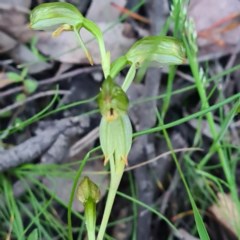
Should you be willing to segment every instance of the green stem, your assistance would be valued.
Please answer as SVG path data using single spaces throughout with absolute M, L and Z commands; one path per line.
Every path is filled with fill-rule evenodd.
M 95 240 L 96 236 L 95 235 L 96 217 L 96 203 L 93 201 L 87 201 L 84 207 L 85 209 L 85 219 L 88 236 L 88 239 L 91 240 Z
M 84 27 L 94 35 L 98 42 L 100 54 L 101 56 L 102 67 L 104 75 L 105 79 L 106 78 L 109 76 L 110 72 L 110 53 L 106 51 L 105 45 L 102 32 L 98 26 L 93 22 L 90 20 L 86 18 L 85 18 L 83 23 Z
M 111 65 L 111 69 L 110 74 L 113 79 L 117 76 L 117 73 L 118 75 L 120 71 L 124 69 L 124 66 L 125 68 L 128 64 L 128 63 L 127 59 L 125 55 L 122 56 L 113 61 L 113 63 Z
M 165 116 L 169 107 L 171 99 L 172 93 L 173 82 L 175 75 L 176 71 L 176 67 L 175 66 L 170 66 L 169 69 L 169 71 L 167 85 L 166 96 L 165 96 L 162 109 L 164 110 L 162 110 L 162 114 L 163 120 Z
M 123 174 L 125 165 L 124 161 L 117 159 L 119 160 L 116 160 L 120 162 L 116 163 L 116 169 L 112 168 L 113 165 L 111 163 L 112 162 L 114 161 L 113 156 L 111 160 L 110 158 L 111 175 L 111 180 L 108 195 L 106 204 L 105 208 L 104 213 L 99 231 L 97 238 L 97 240 L 102 240 L 104 236 L 108 222 L 111 212 L 115 197 Z

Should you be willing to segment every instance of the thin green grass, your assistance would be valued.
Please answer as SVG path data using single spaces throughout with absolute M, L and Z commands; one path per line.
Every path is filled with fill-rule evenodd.
M 20 210 L 17 204 L 13 195 L 13 190 L 11 185 L 9 181 L 3 176 L 1 178 L 1 182 L 2 184 L 5 202 L 7 204 L 8 214 L 7 218 L 9 223 L 9 227 L 11 227 L 13 232 L 15 236 L 22 236 L 24 231 L 24 228 L 21 216 Z
M 205 226 L 203 220 L 199 211 L 196 204 L 187 182 L 185 178 L 179 162 L 175 153 L 169 136 L 166 130 L 167 129 L 163 129 L 163 134 L 167 143 L 167 145 L 170 151 L 171 151 L 172 159 L 173 157 L 177 169 L 185 188 L 190 202 L 193 210 L 196 226 L 198 230 L 198 233 L 200 237 L 200 239 L 205 240 L 210 240 L 210 239 Z M 163 125 L 163 121 L 162 118 L 158 112 L 157 114 L 159 122 L 159 125 Z
M 137 240 L 137 205 L 134 201 L 132 204 L 133 218 L 132 223 L 133 221 L 132 228 L 132 240 Z M 131 195 L 133 198 L 137 198 L 137 196 L 135 188 L 134 180 L 132 174 L 133 173 L 128 173 L 130 186 Z
M 71 168 L 61 167 L 57 165 L 48 165 L 50 166 L 42 165 L 38 165 L 28 164 L 16 169 L 17 176 L 18 175 L 26 176 L 30 177 L 30 181 L 34 183 L 37 180 L 33 178 L 40 174 L 47 175 L 52 174 L 52 176 L 63 176 L 63 173 L 66 173 L 66 178 L 73 174 Z M 225 105 L 235 101 L 239 98 L 240 94 L 236 94 L 236 95 L 222 101 L 208 108 L 197 113 L 193 114 L 169 124 L 165 124 L 161 126 L 143 131 L 134 135 L 137 136 L 144 134 L 148 134 L 154 132 L 158 132 L 163 129 L 167 129 L 167 128 L 176 126 L 182 123 L 198 117 L 203 117 L 207 112 L 215 110 Z M 37 225 L 40 230 L 41 234 L 47 239 L 51 239 L 50 234 L 44 233 L 44 227 L 40 227 L 44 225 L 44 224 L 38 221 L 33 215 L 29 215 L 31 213 L 28 213 L 28 217 L 34 219 L 34 225 Z M 233 117 L 232 111 L 226 119 L 226 123 L 223 129 L 227 128 Z M 14 233 L 22 232 L 21 235 L 25 233 L 25 229 L 19 230 L 21 225 L 21 220 L 17 227 L 13 228 Z M 42 208 L 39 207 L 38 213 L 35 215 L 38 216 L 43 210 L 44 212 L 44 207 Z M 36 199 L 30 198 L 30 202 L 34 205 Z M 4 192 L 9 192 L 9 189 L 5 187 Z M 24 208 L 21 202 L 20 203 L 21 209 Z M 45 190 L 41 184 L 40 188 Z M 25 206 L 25 211 L 24 211 L 27 215 L 26 211 L 27 211 Z M 204 172 L 200 172 L 202 176 Z M 9 206 L 9 210 L 13 207 Z M 133 198 L 137 198 L 134 195 Z M 10 218 L 8 215 L 8 221 Z M 205 172 L 205 176 L 206 174 L 208 172 Z M 237 106 L 237 103 L 234 104 Z M 6 221 L 6 215 L 5 218 Z M 33 223 L 30 224 L 33 225 Z M 49 193 L 52 194 L 54 193 Z

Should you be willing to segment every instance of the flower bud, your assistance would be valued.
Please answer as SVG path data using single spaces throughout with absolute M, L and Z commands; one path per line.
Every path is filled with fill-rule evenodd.
M 100 191 L 97 185 L 91 181 L 88 177 L 84 177 L 82 181 L 80 183 L 77 190 L 77 196 L 79 201 L 83 204 L 84 208 L 84 213 L 86 226 L 88 234 L 88 239 L 95 239 L 96 216 L 96 203 L 99 201 L 100 197 Z
M 96 203 L 99 201 L 100 197 L 100 191 L 97 185 L 91 181 L 88 177 L 84 177 L 80 183 L 77 190 L 77 197 L 80 202 L 84 205 L 89 201 L 92 201 Z

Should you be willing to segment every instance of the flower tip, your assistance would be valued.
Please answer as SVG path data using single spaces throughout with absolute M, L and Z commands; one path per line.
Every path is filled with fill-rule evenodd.
M 122 157 L 122 159 L 127 167 L 128 165 L 128 161 L 127 156 L 123 156 L 125 157 Z
M 91 66 L 95 65 L 94 64 L 93 59 L 90 53 L 87 51 L 86 54 L 88 60 Z
M 106 155 L 104 158 L 104 166 L 106 166 L 107 162 L 108 164 L 109 159 Z

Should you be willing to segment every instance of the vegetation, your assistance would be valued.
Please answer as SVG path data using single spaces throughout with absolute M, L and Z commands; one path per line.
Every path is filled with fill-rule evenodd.
M 172 0 L 171 13 L 159 35 L 144 37 L 135 42 L 126 53 L 112 62 L 111 54 L 105 46 L 104 35 L 96 23 L 84 17 L 74 5 L 62 2 L 40 4 L 31 11 L 30 25 L 33 30 L 44 30 L 54 29 L 53 36 L 58 36 L 65 31 L 72 31 L 90 64 L 95 62 L 79 31 L 83 28 L 92 34 L 98 45 L 104 79 L 98 94 L 91 98 L 56 107 L 60 100 L 58 86 L 53 97 L 42 110 L 1 130 L 2 145 L 13 136 L 37 124 L 42 120 L 48 119 L 72 108 L 97 102 L 98 107 L 77 115 L 77 122 L 81 117 L 101 115 L 99 126 L 99 147 L 97 141 L 83 158 L 71 163 L 51 163 L 45 164 L 28 162 L 5 170 L 0 161 L 0 197 L 0 239 L 84 239 L 86 231 L 90 240 L 113 239 L 111 229 L 123 223 L 130 223 L 131 231 L 127 238 L 137 239 L 138 208 L 145 208 L 157 222 L 163 239 L 183 238 L 182 228 L 187 224 L 187 231 L 202 240 L 217 239 L 217 235 L 209 231 L 209 206 L 219 202 L 219 195 L 231 202 L 235 212 L 240 212 L 240 205 L 236 175 L 238 170 L 239 150 L 239 143 L 232 141 L 232 135 L 240 135 L 232 125 L 238 118 L 240 99 L 239 91 L 227 97 L 219 86 L 223 77 L 228 76 L 239 69 L 240 65 L 234 66 L 210 77 L 208 63 L 202 64 L 198 61 L 197 35 L 192 20 L 187 17 L 187 0 Z M 172 185 L 176 192 L 178 187 L 182 193 L 185 203 L 183 204 L 174 199 L 170 205 L 179 204 L 178 214 L 173 210 L 163 211 L 164 201 L 150 205 L 143 202 L 138 198 L 137 188 L 132 172 L 127 172 L 153 162 L 161 166 L 161 160 L 154 159 L 131 166 L 131 149 L 134 150 L 134 142 L 146 135 L 154 137 L 156 144 L 159 138 L 164 141 L 168 149 L 169 161 L 173 160 L 175 164 L 169 172 L 170 181 L 159 182 L 156 172 L 148 175 L 160 188 L 158 193 L 164 189 L 163 185 Z M 140 98 L 130 102 L 127 92 L 139 75 L 151 67 L 168 68 L 166 90 L 157 96 Z M 137 131 L 129 116 L 132 108 L 143 106 L 148 102 L 161 100 L 154 110 L 157 125 Z M 183 114 L 180 118 L 169 121 L 168 114 L 172 114 L 171 102 L 175 97 L 193 92 L 198 102 L 191 114 Z M 88 162 L 96 162 L 104 158 L 105 172 L 94 171 L 95 175 L 102 174 L 110 177 L 110 181 L 106 198 L 100 193 L 101 185 L 93 181 L 85 169 Z M 176 149 L 171 129 L 175 129 L 187 122 L 194 122 L 195 126 L 188 147 Z M 38 82 L 28 77 L 28 71 L 25 66 L 21 73 L 8 72 L 8 77 L 14 81 L 23 85 L 25 89 L 23 93 L 25 100 L 28 95 L 36 92 L 39 86 Z M 71 180 L 71 193 L 67 196 L 68 202 L 62 200 L 54 190 L 45 185 L 43 178 L 54 182 L 58 179 Z M 177 64 L 186 69 L 194 81 L 178 89 L 174 89 L 174 82 L 177 76 Z M 114 217 L 114 201 L 117 201 L 116 196 L 123 199 L 120 204 L 130 203 L 131 213 L 119 220 Z M 231 233 L 240 237 L 239 216 L 225 212 L 226 219 L 230 218 Z M 74 198 L 78 198 L 84 207 L 84 213 L 73 209 Z M 117 78 L 122 72 L 126 73 L 122 85 L 118 84 Z M 127 181 L 127 189 L 123 193 L 120 182 Z M 174 170 L 181 181 L 174 183 Z M 173 38 L 165 35 L 172 29 Z M 217 100 L 212 104 L 212 97 L 217 94 Z M 2 158 L 8 154 L 6 148 L 3 152 Z M 15 193 L 20 185 L 22 193 Z M 206 134 L 202 125 L 208 126 Z M 149 238 L 157 239 L 153 233 Z M 171 212 L 176 215 L 170 220 Z M 190 219 L 183 219 L 190 214 Z M 229 192 L 230 199 L 225 198 Z M 184 152 L 180 156 L 177 152 Z M 187 106 L 191 104 L 181 103 Z

